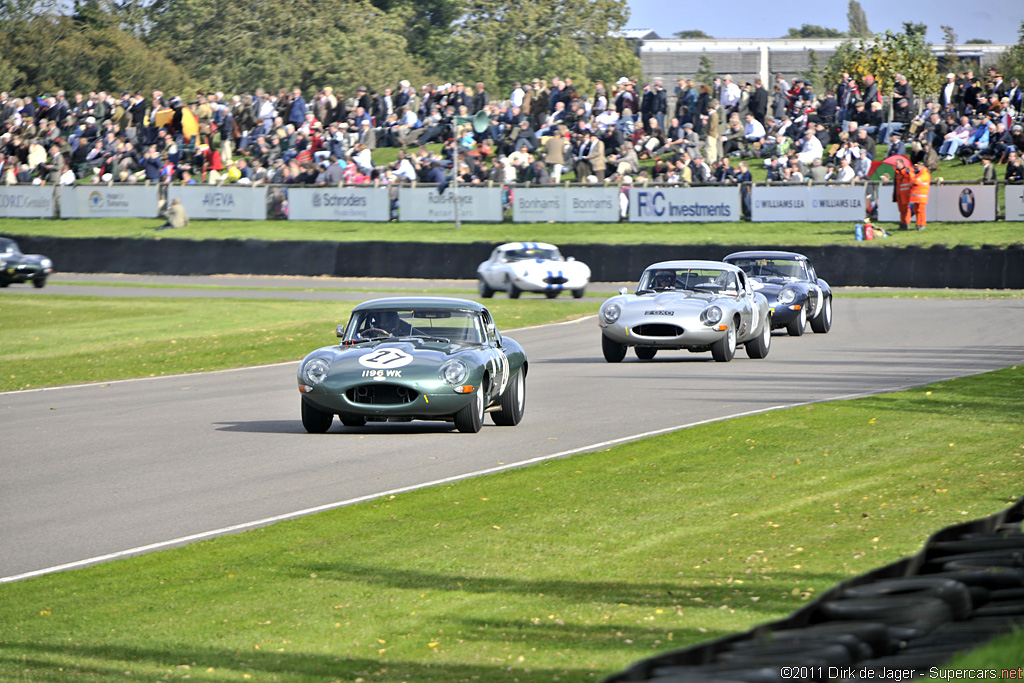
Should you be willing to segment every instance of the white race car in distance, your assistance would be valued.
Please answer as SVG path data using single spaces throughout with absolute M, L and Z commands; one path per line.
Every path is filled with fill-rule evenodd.
M 566 259 L 555 245 L 533 242 L 518 242 L 504 244 L 495 248 L 488 260 L 480 264 L 477 270 L 480 297 L 491 298 L 496 291 L 506 291 L 511 299 L 518 298 L 522 292 L 534 292 L 543 293 L 549 298 L 555 298 L 563 290 L 571 291 L 574 298 L 582 298 L 590 279 L 591 272 L 588 266 L 571 257 Z

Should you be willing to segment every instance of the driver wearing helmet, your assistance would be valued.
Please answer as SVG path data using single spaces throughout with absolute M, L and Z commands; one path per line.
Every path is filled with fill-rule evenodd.
M 675 285 L 675 275 L 674 271 L 668 270 L 663 270 L 655 273 L 655 274 L 652 280 L 652 287 L 655 289 L 674 289 Z
M 363 332 L 359 335 L 365 338 L 381 337 L 386 335 L 379 333 L 382 332 L 387 333 L 387 336 L 400 336 L 404 334 L 408 328 L 403 324 L 396 311 L 377 311 L 367 318 Z M 370 331 L 369 335 L 365 334 Z

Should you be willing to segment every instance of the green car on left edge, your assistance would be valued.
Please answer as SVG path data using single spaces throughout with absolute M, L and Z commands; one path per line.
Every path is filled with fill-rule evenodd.
M 525 406 L 528 363 L 524 350 L 515 340 L 500 335 L 487 308 L 475 302 L 454 298 L 426 297 L 398 297 L 372 300 L 356 306 L 347 325 L 336 327 L 342 343 L 313 351 L 305 357 L 298 368 L 298 388 L 301 394 L 301 417 L 303 426 L 309 433 L 326 433 L 337 415 L 346 427 L 361 427 L 368 421 L 451 420 L 460 432 L 477 433 L 488 411 L 496 425 L 515 426 L 522 420 Z
M 53 272 L 53 262 L 48 257 L 38 254 L 23 254 L 15 241 L 9 238 L 0 237 L 0 287 L 6 287 L 13 283 L 22 283 L 31 281 L 36 288 L 41 288 L 45 285 L 47 277 Z

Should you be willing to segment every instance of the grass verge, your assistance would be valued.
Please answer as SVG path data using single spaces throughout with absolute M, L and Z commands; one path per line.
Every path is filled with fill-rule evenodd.
M 336 343 L 335 325 L 346 322 L 354 302 L 312 302 L 276 299 L 208 299 L 120 298 L 49 295 L 7 292 L 0 310 L 0 392 L 76 383 L 205 371 L 297 360 L 317 347 Z M 530 326 L 594 314 L 598 305 L 593 301 L 548 301 L 495 299 L 487 305 L 501 330 Z
M 240 534 L 70 572 L 0 586 L 0 679 L 25 682 L 147 680 L 323 682 L 594 681 L 641 658 L 784 617 L 838 582 L 916 551 L 927 536 L 940 527 L 994 513 L 1019 497 L 1024 454 L 1024 369 L 1016 367 L 892 394 L 788 409 L 689 429 L 591 453 L 361 504 Z
M 855 242 L 853 223 L 759 223 L 741 222 L 720 224 L 540 223 L 463 224 L 459 230 L 446 223 L 375 223 L 312 221 L 194 221 L 187 227 L 171 231 L 155 232 L 164 221 L 153 219 L 97 219 L 51 220 L 0 219 L 0 234 L 19 236 L 53 236 L 65 238 L 101 237 L 202 240 L 257 239 L 272 241 L 330 241 L 335 242 L 366 241 L 446 243 L 535 241 L 558 244 L 610 244 L 733 245 L 753 248 L 840 245 L 874 248 L 889 246 L 984 245 L 1003 247 L 1022 242 L 1019 223 L 1003 221 L 965 224 L 950 222 L 929 222 L 927 231 L 891 231 L 888 237 L 866 242 Z

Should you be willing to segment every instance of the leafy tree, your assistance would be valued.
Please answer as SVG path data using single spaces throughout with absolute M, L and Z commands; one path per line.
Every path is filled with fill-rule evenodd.
M 807 69 L 799 74 L 803 78 L 811 84 L 817 96 L 821 98 L 824 94 L 824 79 L 823 74 L 820 68 L 817 54 L 815 50 L 811 49 L 808 52 L 808 60 Z
M 269 89 L 298 87 L 307 92 L 326 85 L 349 91 L 359 85 L 378 87 L 395 84 L 402 78 L 416 78 L 421 71 L 407 51 L 402 20 L 379 11 L 366 0 L 288 0 L 252 3 L 245 0 L 221 0 L 215 4 L 204 0 L 156 0 L 149 9 L 147 42 L 166 51 L 202 85 L 236 92 L 261 86 Z
M 965 44 L 992 44 L 993 42 L 992 40 L 988 39 L 973 38 L 965 41 Z
M 687 30 L 676 32 L 673 36 L 680 39 L 713 39 L 713 37 L 700 30 L 692 29 L 694 30 Z
M 617 37 L 629 15 L 625 0 L 585 0 L 572 4 L 557 0 L 467 0 L 465 13 L 453 27 L 445 52 L 445 62 L 434 67 L 455 77 L 478 79 L 504 90 L 515 81 L 532 76 L 571 76 L 578 87 L 588 88 L 590 79 L 599 78 L 609 82 L 623 75 L 634 75 L 640 72 L 640 61 L 624 39 Z
M 710 59 L 706 54 L 702 54 L 700 58 L 700 65 L 694 76 L 695 82 L 711 85 L 717 76 Z
M 844 36 L 843 32 L 836 29 L 815 25 L 803 24 L 799 29 L 795 28 L 789 28 L 786 38 L 840 38 Z
M 402 33 L 406 38 L 409 52 L 429 62 L 433 61 L 437 47 L 443 43 L 443 39 L 450 31 L 452 24 L 459 19 L 461 12 L 460 6 L 457 0 L 370 0 L 374 7 L 401 20 L 405 26 Z
M 844 43 L 828 61 L 825 78 L 834 83 L 841 72 L 848 72 L 861 84 L 863 93 L 864 75 L 874 75 L 880 94 L 887 95 L 892 92 L 896 73 L 904 74 L 917 93 L 937 92 L 940 84 L 936 69 L 936 61 L 924 36 L 923 25 L 904 23 L 905 32 L 895 33 L 889 30 L 882 34 L 876 34 L 872 40 L 861 40 L 855 45 L 851 42 Z
M 132 35 L 113 24 L 102 20 L 84 25 L 80 17 L 45 15 L 27 20 L 19 31 L 12 33 L 7 39 L 3 57 L 13 70 L 9 87 L 33 93 L 52 92 L 58 89 L 71 91 L 146 89 L 157 86 L 172 88 L 188 88 L 192 83 L 192 79 L 161 52 L 150 48 Z
M 952 27 L 943 24 L 941 27 L 944 35 L 944 43 L 945 49 L 943 57 L 938 60 L 937 67 L 937 73 L 939 73 L 941 83 L 945 82 L 943 75 L 948 72 L 958 73 L 967 71 L 975 68 L 975 64 L 972 60 L 965 58 L 961 58 L 956 48 L 958 41 L 957 35 Z
M 857 0 L 850 0 L 848 4 L 848 11 L 847 15 L 848 23 L 848 35 L 853 38 L 869 38 L 872 34 L 868 26 L 866 14 L 860 4 Z
M 1001 55 L 997 63 L 997 68 L 1007 81 L 1012 77 L 1016 77 L 1024 82 L 1024 21 L 1021 21 L 1018 31 L 1018 42 Z

